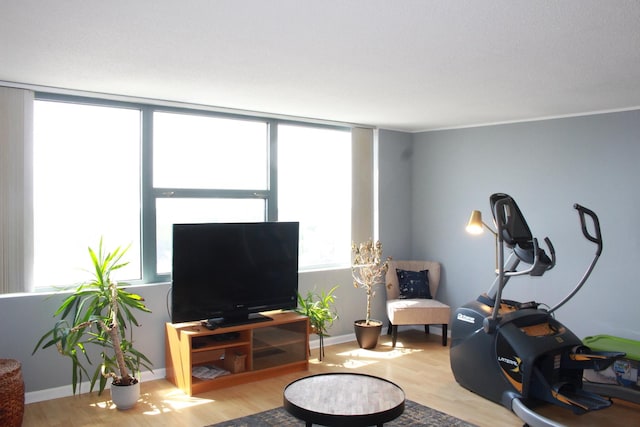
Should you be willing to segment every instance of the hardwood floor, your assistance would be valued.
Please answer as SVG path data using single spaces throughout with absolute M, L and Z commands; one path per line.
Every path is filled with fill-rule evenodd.
M 136 407 L 127 411 L 118 411 L 111 404 L 108 391 L 99 397 L 96 393 L 46 401 L 26 405 L 23 426 L 58 426 L 62 427 L 87 426 L 169 426 L 200 427 L 281 406 L 283 388 L 294 379 L 311 374 L 335 371 L 349 371 L 366 373 L 386 378 L 401 386 L 409 399 L 480 426 L 523 426 L 522 421 L 506 409 L 464 389 L 455 382 L 449 364 L 449 347 L 441 347 L 441 336 L 432 335 L 426 336 L 420 330 L 400 331 L 396 350 L 391 348 L 390 337 L 383 335 L 376 350 L 362 350 L 353 342 L 326 347 L 324 361 L 317 361 L 318 349 L 313 349 L 309 371 L 213 391 L 190 397 L 165 380 L 142 383 L 142 397 Z M 537 410 L 548 417 L 570 426 L 627 426 L 640 424 L 640 406 L 617 400 L 611 408 L 578 416 L 564 409 L 551 406 Z

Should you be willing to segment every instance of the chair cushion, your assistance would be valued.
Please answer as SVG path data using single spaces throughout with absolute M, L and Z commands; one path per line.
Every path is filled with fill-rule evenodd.
M 420 298 L 431 299 L 432 297 L 429 288 L 428 270 L 412 271 L 400 269 L 396 269 L 398 279 L 400 294 L 399 298 L 402 299 Z
M 388 318 L 391 323 L 395 325 L 409 325 L 432 324 L 448 324 L 450 319 L 450 306 L 433 299 L 395 299 L 393 300 L 388 300 L 386 305 Z

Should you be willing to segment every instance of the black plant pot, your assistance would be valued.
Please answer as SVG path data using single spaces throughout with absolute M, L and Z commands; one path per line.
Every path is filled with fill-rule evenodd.
M 354 329 L 357 341 L 360 347 L 364 349 L 372 349 L 377 346 L 379 337 L 382 329 L 382 321 L 371 320 L 368 326 L 365 320 L 356 320 L 354 323 Z

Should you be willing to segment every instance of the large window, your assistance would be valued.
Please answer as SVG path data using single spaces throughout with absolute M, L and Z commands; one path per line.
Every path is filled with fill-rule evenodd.
M 337 130 L 290 125 L 279 125 L 278 130 L 278 215 L 281 220 L 300 221 L 301 232 L 300 253 L 300 263 L 308 268 L 322 268 L 342 263 L 343 267 L 349 264 L 351 253 L 351 154 L 350 133 Z
M 269 185 L 269 124 L 265 121 L 252 121 L 183 113 L 153 112 L 153 185 L 155 197 L 156 239 L 157 259 L 156 274 L 160 276 L 171 273 L 172 224 L 179 223 L 224 222 L 246 222 L 265 221 L 268 217 L 266 209 Z
M 268 125 L 266 121 L 253 121 L 161 112 L 154 112 L 153 117 L 153 183 L 156 188 L 211 189 L 243 189 L 268 190 Z
M 68 103 L 36 101 L 34 108 L 34 284 L 46 287 L 70 284 L 86 279 L 87 274 L 83 270 L 90 262 L 87 247 L 96 248 L 103 235 L 107 246 L 132 244 L 128 257 L 130 264 L 119 272 L 121 278 L 141 279 L 140 239 L 140 143 L 141 137 L 140 110 Z
M 107 248 L 131 244 L 127 259 L 131 264 L 120 272 L 118 279 L 144 283 L 170 280 L 172 223 L 220 222 L 295 221 L 301 222 L 300 270 L 348 266 L 350 256 L 351 138 L 349 129 L 247 116 L 216 114 L 209 112 L 40 94 L 35 102 L 34 119 L 34 184 L 35 288 L 72 284 L 87 277 L 82 270 L 88 263 L 87 246 L 96 246 L 102 236 Z

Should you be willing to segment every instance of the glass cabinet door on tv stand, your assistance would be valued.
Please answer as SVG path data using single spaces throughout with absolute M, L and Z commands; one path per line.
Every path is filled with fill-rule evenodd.
M 197 394 L 209 390 L 308 369 L 308 318 L 292 312 L 264 313 L 273 320 L 264 322 L 220 328 L 209 330 L 197 322 L 166 324 L 166 378 L 189 395 Z

